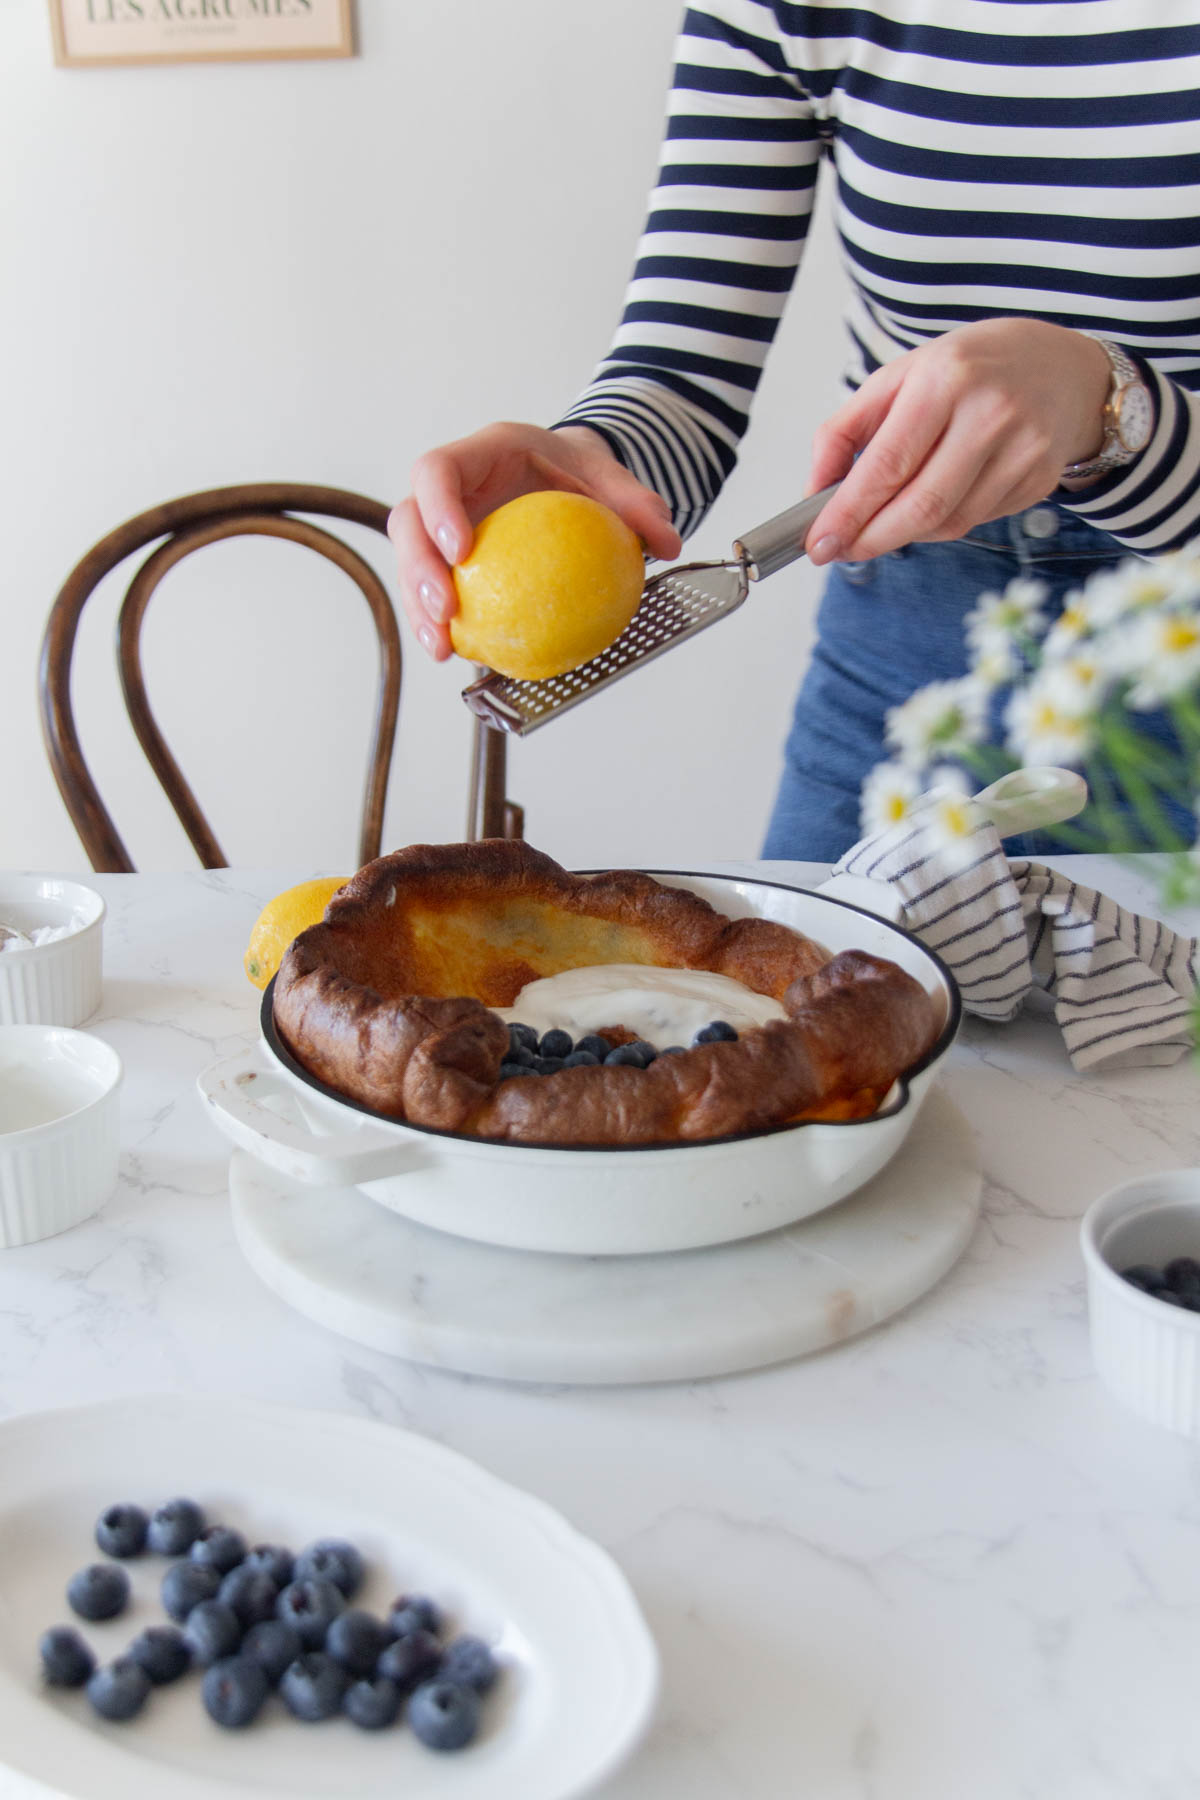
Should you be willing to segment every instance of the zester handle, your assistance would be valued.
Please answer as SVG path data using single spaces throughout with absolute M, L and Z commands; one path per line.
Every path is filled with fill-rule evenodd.
M 780 513 L 737 540 L 734 546 L 735 554 L 744 559 L 750 579 L 761 580 L 801 557 L 807 532 L 826 503 L 836 491 L 840 483 L 835 483 Z

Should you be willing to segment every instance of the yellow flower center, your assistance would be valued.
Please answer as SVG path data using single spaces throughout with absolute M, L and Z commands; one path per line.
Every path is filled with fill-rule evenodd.
M 1200 641 L 1200 628 L 1195 620 L 1182 617 L 1172 617 L 1165 622 L 1163 632 L 1163 648 L 1172 653 L 1182 653 L 1193 649 Z

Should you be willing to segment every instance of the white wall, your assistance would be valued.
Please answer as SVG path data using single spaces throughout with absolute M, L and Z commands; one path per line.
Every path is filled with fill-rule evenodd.
M 69 71 L 53 67 L 45 0 L 4 0 L 0 8 L 0 340 L 6 348 L 0 451 L 6 577 L 0 595 L 0 867 L 83 869 L 87 865 L 44 761 L 34 699 L 38 646 L 50 602 L 73 561 L 117 522 L 172 495 L 237 481 L 301 479 L 398 499 L 418 452 L 498 416 L 550 421 L 588 378 L 615 321 L 654 166 L 679 0 L 359 0 L 359 56 L 343 61 Z M 233 864 L 341 870 L 351 861 L 374 668 L 369 625 L 354 592 L 288 545 L 217 546 L 169 577 L 148 616 L 146 642 L 151 698 Z M 510 750 L 510 790 L 526 805 L 530 840 L 570 864 L 751 855 L 759 848 L 794 686 L 809 640 L 816 575 L 803 564 L 756 590 L 740 614 Z M 828 225 L 821 221 L 766 379 L 742 462 L 690 550 L 724 555 L 732 538 L 801 494 L 812 427 L 837 400 L 839 284 Z M 406 636 L 405 695 L 384 846 L 462 836 L 468 759 L 462 663 L 432 667 Z M 139 867 L 191 867 L 193 855 L 146 769 L 121 707 L 110 646 L 117 596 L 106 589 L 93 601 L 79 638 L 76 690 L 85 751 Z M 348 530 L 390 581 L 387 545 Z

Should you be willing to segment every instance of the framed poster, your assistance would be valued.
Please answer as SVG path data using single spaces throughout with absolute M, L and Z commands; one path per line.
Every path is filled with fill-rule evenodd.
M 68 67 L 128 66 L 146 63 L 293 58 L 344 57 L 354 54 L 351 0 L 49 0 L 56 64 Z

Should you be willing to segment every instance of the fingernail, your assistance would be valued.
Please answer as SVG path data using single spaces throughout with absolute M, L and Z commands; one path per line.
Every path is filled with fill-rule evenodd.
M 452 614 L 453 606 L 448 597 L 431 583 L 423 580 L 419 585 L 417 591 L 420 604 L 429 619 L 435 622 L 442 622 Z
M 443 524 L 437 527 L 435 534 L 436 540 L 443 554 L 448 562 L 455 563 L 457 552 L 457 539 L 449 527 Z
M 814 564 L 822 565 L 834 560 L 840 555 L 842 547 L 841 540 L 834 535 L 825 534 L 808 551 L 809 560 Z
M 438 647 L 437 635 L 431 625 L 422 625 L 418 630 L 418 638 L 424 649 L 431 655 L 435 655 Z

